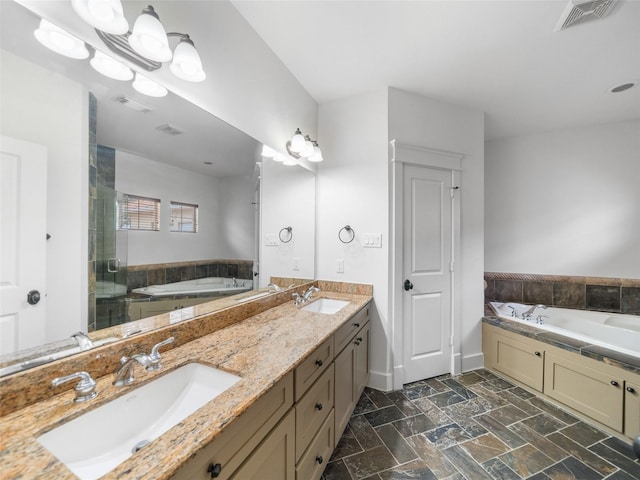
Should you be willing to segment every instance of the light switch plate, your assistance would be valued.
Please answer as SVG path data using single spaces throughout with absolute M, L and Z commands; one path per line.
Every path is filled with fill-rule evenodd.
M 383 235 L 380 233 L 365 233 L 362 237 L 363 247 L 368 248 L 381 248 L 382 244 L 381 240 Z
M 337 273 L 344 273 L 344 260 L 342 259 L 337 259 L 336 262 L 336 269 Z
M 265 246 L 277 246 L 278 244 L 278 235 L 276 234 L 266 234 L 265 237 Z

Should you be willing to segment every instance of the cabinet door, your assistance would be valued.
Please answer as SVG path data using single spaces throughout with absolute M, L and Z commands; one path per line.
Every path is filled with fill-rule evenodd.
M 356 377 L 356 345 L 351 341 L 335 359 L 335 387 L 334 385 L 335 395 L 334 405 L 335 413 L 335 438 L 337 442 L 344 431 L 357 401 L 355 389 Z
M 640 434 L 640 385 L 626 381 L 625 384 L 625 421 L 624 432 L 627 437 L 634 438 Z
M 369 380 L 369 345 L 370 327 L 368 323 L 355 337 L 356 347 L 356 369 L 355 378 L 356 382 L 355 389 L 355 402 L 357 402 Z
M 493 367 L 497 370 L 528 386 L 542 392 L 543 386 L 544 360 L 544 352 L 538 342 L 520 341 L 495 333 L 493 337 L 491 348 L 493 348 L 492 356 L 495 363 Z
M 232 480 L 295 480 L 295 413 L 291 409 L 278 426 L 270 432 L 257 449 L 250 455 L 242 466 L 233 475 Z
M 547 352 L 545 358 L 545 394 L 617 431 L 622 432 L 623 424 L 623 380 L 596 362 L 592 362 L 585 358 L 580 358 L 579 363 L 563 355 Z

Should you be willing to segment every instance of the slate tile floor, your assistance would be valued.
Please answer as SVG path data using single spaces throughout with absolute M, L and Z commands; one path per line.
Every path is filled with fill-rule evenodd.
M 636 460 L 630 445 L 606 434 L 529 392 L 483 369 L 452 377 L 447 375 L 405 385 L 402 391 L 385 393 L 367 388 L 360 399 L 348 426 L 323 474 L 323 480 L 348 480 L 443 479 L 452 480 L 515 479 L 548 480 L 593 479 L 640 480 L 640 463 Z

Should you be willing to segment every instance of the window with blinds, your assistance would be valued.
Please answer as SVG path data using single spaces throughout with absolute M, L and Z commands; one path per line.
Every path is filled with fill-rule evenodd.
M 118 211 L 117 224 L 119 229 L 155 231 L 159 231 L 160 227 L 160 200 L 158 199 L 125 194 L 118 205 Z
M 198 205 L 171 201 L 170 206 L 170 232 L 180 232 L 197 233 L 198 229 Z

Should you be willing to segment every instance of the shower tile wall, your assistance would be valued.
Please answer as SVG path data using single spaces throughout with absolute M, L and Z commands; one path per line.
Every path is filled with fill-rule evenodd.
M 92 331 L 96 329 L 96 264 L 97 222 L 97 142 L 96 138 L 97 126 L 97 98 L 89 92 L 89 143 L 88 147 L 89 175 L 89 191 L 88 248 L 88 331 Z
M 545 275 L 485 272 L 485 280 L 487 284 L 485 291 L 485 301 L 514 302 L 530 304 L 536 304 L 585 310 L 591 310 L 640 315 L 640 279 L 627 279 L 615 278 Z

